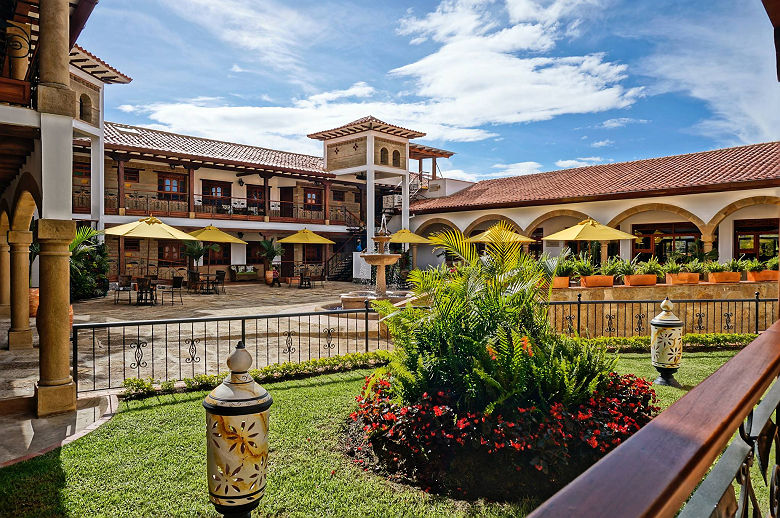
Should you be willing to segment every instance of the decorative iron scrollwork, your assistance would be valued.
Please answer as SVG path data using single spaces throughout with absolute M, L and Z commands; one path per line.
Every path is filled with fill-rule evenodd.
M 605 330 L 608 333 L 613 333 L 617 330 L 614 326 L 615 315 L 613 314 L 607 314 L 606 313 L 605 318 L 607 321 L 607 326 Z
M 326 349 L 332 349 L 336 346 L 333 341 L 333 334 L 336 330 L 332 327 L 323 330 L 322 332 L 325 336 L 327 342 L 322 346 Z
M 143 349 L 148 345 L 146 341 L 139 340 L 130 343 L 128 347 L 133 350 L 135 362 L 131 363 L 130 366 L 131 369 L 135 369 L 147 366 L 147 362 L 143 361 L 144 354 Z
M 704 318 L 706 318 L 706 313 L 702 312 L 699 312 L 695 313 L 696 321 L 696 325 L 694 326 L 694 330 L 701 331 L 705 329 L 704 323 Z
M 567 332 L 570 334 L 574 334 L 574 327 L 573 323 L 576 315 L 570 314 L 564 316 L 564 319 L 567 323 Z
M 724 328 L 726 330 L 730 330 L 734 328 L 734 326 L 732 323 L 732 318 L 735 314 L 732 312 L 727 312 L 723 314 L 723 315 L 725 319 Z
M 185 363 L 196 363 L 200 362 L 200 357 L 196 355 L 197 353 L 197 345 L 200 341 L 200 338 L 195 338 L 191 339 L 185 339 L 185 345 L 188 345 L 188 351 L 189 357 L 185 359 Z
M 642 313 L 640 313 L 635 315 L 636 325 L 634 330 L 638 333 L 642 333 L 643 332 L 645 328 L 644 321 L 646 317 L 646 314 Z
M 293 338 L 291 338 L 295 335 L 295 331 L 289 330 L 282 333 L 285 337 L 285 346 L 281 353 L 288 354 L 295 352 L 295 349 L 293 345 Z

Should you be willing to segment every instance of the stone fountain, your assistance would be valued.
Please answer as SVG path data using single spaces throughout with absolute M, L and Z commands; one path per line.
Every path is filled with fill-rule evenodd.
M 387 291 L 385 267 L 396 263 L 401 258 L 401 254 L 395 254 L 389 253 L 388 246 L 391 236 L 386 226 L 386 219 L 383 214 L 380 228 L 376 235 L 372 238 L 375 243 L 373 252 L 368 250 L 359 256 L 369 265 L 377 267 L 376 282 L 375 289 L 350 292 L 341 295 L 341 309 L 360 309 L 365 307 L 365 301 L 381 299 L 389 300 L 395 303 L 406 300 L 410 295 L 408 291 Z

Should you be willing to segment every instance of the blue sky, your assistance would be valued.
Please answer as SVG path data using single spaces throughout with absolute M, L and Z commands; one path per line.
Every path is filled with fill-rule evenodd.
M 244 0 L 100 0 L 78 43 L 135 79 L 131 84 L 107 87 L 105 119 L 302 153 L 321 154 L 321 143 L 305 138 L 306 133 L 337 126 L 367 114 L 429 134 L 419 141 L 457 152 L 438 166 L 448 176 L 473 180 L 688 152 L 780 139 L 780 90 L 775 73 L 771 26 L 759 0 L 653 0 L 469 0 L 368 2 L 363 1 L 297 0 L 293 2 Z

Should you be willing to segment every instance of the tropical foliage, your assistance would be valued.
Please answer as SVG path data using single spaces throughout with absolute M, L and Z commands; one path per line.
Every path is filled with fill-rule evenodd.
M 69 245 L 70 257 L 70 284 L 71 300 L 79 300 L 106 295 L 109 286 L 108 279 L 109 267 L 107 246 L 99 241 L 98 236 L 103 232 L 84 226 L 77 229 L 76 236 Z

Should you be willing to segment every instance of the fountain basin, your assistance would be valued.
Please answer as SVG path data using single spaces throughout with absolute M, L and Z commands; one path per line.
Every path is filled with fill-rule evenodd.
M 360 255 L 365 261 L 368 264 L 372 266 L 386 265 L 390 265 L 394 264 L 402 257 L 401 254 L 379 253 L 364 253 Z
M 389 300 L 394 303 L 402 302 L 412 297 L 411 292 L 405 291 L 388 291 L 382 296 L 378 295 L 377 292 L 371 290 L 355 291 L 340 295 L 342 309 L 364 309 L 366 301 L 379 300 Z

